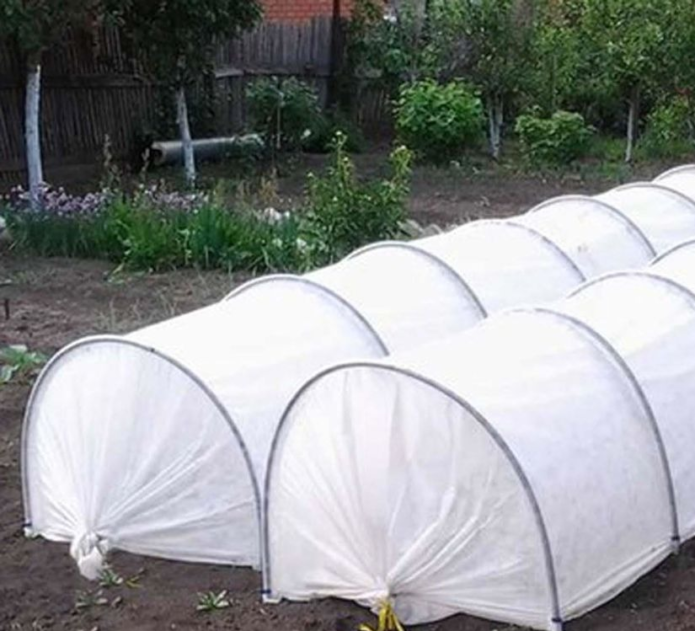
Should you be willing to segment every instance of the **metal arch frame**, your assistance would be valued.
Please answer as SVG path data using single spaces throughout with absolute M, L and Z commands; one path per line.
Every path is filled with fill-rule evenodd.
M 671 521 L 671 540 L 674 553 L 678 550 L 681 540 L 674 482 L 670 463 L 661 432 L 651 403 L 635 374 L 626 361 L 613 345 L 590 325 L 580 319 L 555 309 L 544 307 L 527 307 L 507 311 L 505 315 L 527 313 L 554 318 L 567 324 L 574 330 L 579 332 L 594 345 L 604 351 L 626 379 L 640 403 L 654 437 L 666 482 Z
M 657 253 L 653 245 L 635 222 L 617 208 L 608 203 L 594 197 L 583 195 L 562 195 L 550 199 L 540 203 L 530 209 L 526 214 L 531 214 L 563 201 L 577 201 L 590 202 L 605 211 L 607 211 L 619 218 L 629 230 L 635 234 L 640 242 L 646 247 L 650 257 L 655 257 Z
M 695 163 L 691 163 L 671 168 L 657 176 L 653 181 L 658 182 L 674 174 L 691 170 L 695 172 Z
M 550 600 L 551 618 L 555 631 L 561 631 L 563 625 L 555 563 L 545 520 L 531 483 L 516 456 L 502 436 L 486 418 L 477 409 L 461 396 L 434 380 L 409 369 L 390 364 L 364 361 L 339 364 L 321 371 L 302 386 L 291 399 L 282 415 L 271 444 L 266 472 L 263 501 L 262 540 L 262 591 L 264 598 L 272 600 L 271 573 L 271 561 L 269 551 L 269 510 L 273 473 L 281 439 L 288 430 L 288 418 L 295 406 L 305 393 L 319 381 L 333 373 L 358 368 L 371 368 L 401 375 L 415 380 L 434 389 L 457 404 L 478 423 L 500 450 L 512 468 L 527 499 L 537 527 L 544 559 Z
M 614 188 L 606 192 L 607 193 L 639 188 L 649 188 L 667 193 L 677 198 L 686 203 L 689 208 L 695 213 L 695 199 L 691 198 L 680 191 L 662 184 L 655 180 L 656 181 L 647 181 L 627 183 Z M 693 169 L 695 172 L 695 165 L 693 165 Z
M 34 407 L 39 393 L 46 378 L 65 357 L 80 348 L 100 344 L 115 344 L 131 347 L 143 352 L 152 354 L 172 366 L 198 386 L 203 393 L 210 401 L 225 421 L 240 449 L 247 468 L 254 496 L 256 519 L 260 530 L 262 526 L 262 508 L 259 482 L 253 467 L 248 448 L 235 422 L 218 397 L 198 375 L 179 361 L 153 347 L 116 335 L 96 335 L 80 339 L 65 347 L 55 354 L 43 368 L 32 389 L 23 418 L 21 439 L 22 493 L 25 521 L 25 528 L 32 529 L 29 489 L 28 451 Z M 259 558 L 262 558 L 262 540 L 259 534 Z
M 292 282 L 308 286 L 327 296 L 331 299 L 347 309 L 351 314 L 367 331 L 379 348 L 383 355 L 389 355 L 390 351 L 387 345 L 371 323 L 352 303 L 335 291 L 318 282 L 305 277 L 289 274 L 274 274 L 255 279 L 245 283 L 233 290 L 222 299 L 222 302 L 232 299 L 252 288 L 262 284 L 279 281 Z
M 695 248 L 695 238 L 693 238 L 680 243 L 666 250 L 660 254 L 651 261 L 647 267 L 652 267 L 672 254 L 682 249 L 686 249 L 690 247 Z
M 651 271 L 647 268 L 644 270 L 627 270 L 612 272 L 594 278 L 575 288 L 566 298 L 571 298 L 579 294 L 593 286 L 609 279 L 624 277 L 630 278 L 634 277 L 645 278 L 656 281 L 673 289 L 687 297 L 692 303 L 695 310 L 695 292 L 686 286 L 666 276 Z
M 576 263 L 556 242 L 539 231 L 518 221 L 518 216 L 505 219 L 485 219 L 473 221 L 463 225 L 453 230 L 451 234 L 460 231 L 474 229 L 483 225 L 487 225 L 508 226 L 518 230 L 522 230 L 533 237 L 555 253 L 559 255 L 562 260 L 566 262 L 577 276 L 580 282 L 584 282 L 587 278 Z
M 347 261 L 353 259 L 374 250 L 390 248 L 402 249 L 413 253 L 424 258 L 442 270 L 453 279 L 456 283 L 460 285 L 466 295 L 475 305 L 484 320 L 489 314 L 477 295 L 461 275 L 442 258 L 418 246 L 412 242 L 386 241 L 381 241 L 364 246 L 352 252 L 342 260 Z

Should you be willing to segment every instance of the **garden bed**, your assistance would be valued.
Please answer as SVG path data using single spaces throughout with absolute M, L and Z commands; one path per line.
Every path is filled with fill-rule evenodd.
M 20 418 L 30 389 L 25 384 L 0 386 L 0 612 L 0 630 L 18 631 L 43 629 L 157 631 L 168 629 L 236 629 L 246 631 L 353 631 L 359 622 L 371 620 L 369 614 L 355 605 L 333 601 L 265 606 L 259 601 L 260 577 L 250 570 L 178 563 L 116 553 L 112 559 L 115 570 L 125 578 L 139 577 L 132 586 L 121 585 L 103 590 L 107 603 L 78 608 L 79 591 L 99 589 L 81 579 L 64 545 L 23 538 L 19 457 Z M 49 353 L 77 338 L 91 333 L 128 331 L 214 301 L 246 278 L 218 272 L 177 271 L 158 275 L 113 273 L 113 265 L 103 262 L 11 256 L 0 249 L 0 305 L 5 297 L 10 300 L 10 320 L 0 311 L 0 347 L 17 343 Z M 485 174 L 470 178 L 451 170 L 416 170 L 410 211 L 422 222 L 446 223 L 484 216 L 496 217 L 514 214 L 551 195 L 588 189 L 582 181 L 553 181 Z M 568 627 L 569 631 L 695 630 L 695 546 L 691 544 L 617 599 Z M 424 628 L 433 631 L 490 631 L 509 627 L 460 616 Z M 208 614 L 196 612 L 199 592 L 229 590 L 230 608 Z M 587 186 L 592 190 L 604 189 L 612 183 L 596 181 Z M 282 184 L 291 194 L 293 183 L 288 180 Z

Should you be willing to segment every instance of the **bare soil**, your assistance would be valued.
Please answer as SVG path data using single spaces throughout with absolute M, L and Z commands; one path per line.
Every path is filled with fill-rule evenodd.
M 98 589 L 80 578 L 64 545 L 23 538 L 19 454 L 21 420 L 30 384 L 0 385 L 0 631 L 58 630 L 109 631 L 215 630 L 352 631 L 359 623 L 373 620 L 369 613 L 354 604 L 332 600 L 303 604 L 261 605 L 259 576 L 251 570 L 163 561 L 115 553 L 111 563 L 123 577 L 140 576 L 137 587 L 122 586 L 103 590 L 109 604 L 77 608 L 78 592 Z M 28 258 L 0 251 L 0 346 L 22 343 L 49 354 L 76 338 L 92 333 L 127 331 L 206 304 L 222 297 L 240 279 L 220 273 L 176 272 L 157 275 L 112 275 L 112 267 L 102 262 Z M 612 183 L 556 180 L 489 174 L 473 176 L 434 170 L 421 170 L 416 172 L 411 212 L 422 222 L 448 223 L 481 216 L 503 216 L 518 213 L 541 200 L 560 193 L 601 190 Z M 590 615 L 567 625 L 568 631 L 695 631 L 695 546 L 687 545 L 678 557 L 667 561 L 622 595 Z M 512 628 L 464 616 L 421 627 L 433 631 L 492 631 Z M 197 592 L 229 590 L 232 607 L 209 614 L 196 613 Z M 2 300 L 9 299 L 10 319 L 5 319 Z M 289 178 L 282 186 L 291 194 L 296 186 Z

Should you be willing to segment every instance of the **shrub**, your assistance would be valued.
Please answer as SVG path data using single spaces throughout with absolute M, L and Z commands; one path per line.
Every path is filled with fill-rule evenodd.
M 409 189 L 411 154 L 405 147 L 399 147 L 392 152 L 390 159 L 392 173 L 389 179 L 360 183 L 356 176 L 354 164 L 345 153 L 346 137 L 338 132 L 335 139 L 332 163 L 323 178 L 310 174 L 307 193 L 306 226 L 310 244 L 313 248 L 312 257 L 315 262 L 323 264 L 337 260 L 366 243 L 396 237 L 400 232 L 400 226 L 406 215 L 406 202 Z
M 402 86 L 396 106 L 396 128 L 399 140 L 415 151 L 418 156 L 426 160 L 437 162 L 448 160 L 479 140 L 483 126 L 483 106 L 481 100 L 475 91 L 466 84 L 456 81 L 442 85 L 430 80 L 425 80 Z
M 647 117 L 645 132 L 639 143 L 639 148 L 647 157 L 664 158 L 681 156 L 693 150 L 693 146 L 691 129 L 692 121 L 690 107 L 686 98 L 679 97 L 669 102 L 663 103 L 654 108 Z
M 328 153 L 333 149 L 336 134 L 341 133 L 346 137 L 345 150 L 351 153 L 360 153 L 364 147 L 365 139 L 361 129 L 346 115 L 339 111 L 330 112 L 327 116 L 319 118 L 312 127 L 308 136 L 304 140 L 303 147 L 307 152 Z
M 585 155 L 588 149 L 592 131 L 586 124 L 583 117 L 577 113 L 558 111 L 548 118 L 539 116 L 535 112 L 519 116 L 516 121 L 515 130 L 519 137 L 522 150 L 528 160 L 534 165 L 565 165 Z
M 299 149 L 303 142 L 322 121 L 323 116 L 316 90 L 294 78 L 281 80 L 277 78 L 265 78 L 254 81 L 248 88 L 246 93 L 250 115 L 256 130 L 263 134 L 268 145 L 276 149 L 284 148 L 294 150 Z

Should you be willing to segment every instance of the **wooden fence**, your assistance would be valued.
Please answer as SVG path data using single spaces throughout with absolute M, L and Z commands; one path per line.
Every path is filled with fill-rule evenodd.
M 107 30 L 98 36 L 97 40 L 77 38 L 44 54 L 41 123 L 44 163 L 49 176 L 53 167 L 69 164 L 93 164 L 99 161 L 106 136 L 110 138 L 113 154 L 123 158 L 133 151 L 138 136 L 154 128 L 164 115 L 173 123 L 174 109 L 161 109 L 163 90 L 149 82 L 123 52 L 117 31 Z M 325 102 L 331 75 L 332 23 L 331 18 L 316 18 L 304 23 L 266 22 L 242 38 L 221 45 L 216 56 L 214 82 L 214 135 L 223 135 L 243 129 L 246 123 L 245 92 L 248 83 L 259 76 L 295 76 L 314 84 Z M 16 182 L 24 179 L 23 111 L 24 93 L 24 69 L 18 55 L 8 46 L 0 46 L 0 180 Z M 383 95 L 371 94 L 365 99 L 358 117 L 368 131 L 374 128 L 375 118 L 384 115 Z

